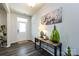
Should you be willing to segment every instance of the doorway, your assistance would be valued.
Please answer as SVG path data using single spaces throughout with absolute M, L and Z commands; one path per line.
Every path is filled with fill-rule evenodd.
M 28 19 L 23 18 L 19 17 L 17 17 L 17 37 L 18 41 L 21 41 L 26 40 L 27 29 L 27 25 Z

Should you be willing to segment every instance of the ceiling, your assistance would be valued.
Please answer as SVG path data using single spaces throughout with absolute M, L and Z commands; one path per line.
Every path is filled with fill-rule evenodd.
M 44 4 L 42 3 L 37 4 L 33 7 L 27 5 L 29 4 L 26 3 L 11 3 L 7 4 L 9 5 L 11 11 L 13 11 L 26 14 L 31 16 L 37 12 Z

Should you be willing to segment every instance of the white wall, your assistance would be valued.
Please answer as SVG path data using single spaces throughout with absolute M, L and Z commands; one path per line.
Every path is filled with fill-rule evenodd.
M 7 14 L 5 10 L 0 9 L 0 25 L 7 25 Z
M 29 33 L 25 35 L 29 37 L 25 38 L 31 40 L 31 19 L 30 21 L 31 17 L 26 15 L 14 12 L 11 12 L 10 15 L 10 19 L 9 22 L 11 23 L 7 23 L 11 26 L 9 26 L 10 30 L 9 33 L 10 31 L 10 42 L 9 40 L 10 44 L 16 42 L 21 41 L 17 39 L 17 17 L 20 17 L 28 19 L 28 25 L 27 23 L 28 27 L 29 28 L 25 28 L 28 29 L 27 33 Z
M 37 35 L 38 37 L 38 31 L 39 33 L 38 29 L 41 16 L 45 15 L 47 13 L 60 7 L 63 7 L 62 14 L 62 23 L 60 23 L 56 25 L 58 30 L 60 33 L 60 39 L 61 37 L 60 41 L 62 42 L 63 46 L 63 52 L 69 45 L 72 49 L 76 49 L 78 55 L 79 53 L 79 45 L 78 47 L 79 39 L 79 26 L 78 28 L 79 22 L 79 4 L 58 4 L 48 3 L 50 4 L 45 4 L 32 18 L 32 39 L 34 42 L 34 39 Z M 47 35 L 50 36 L 51 30 L 53 29 L 53 25 L 47 25 L 47 31 L 48 31 Z

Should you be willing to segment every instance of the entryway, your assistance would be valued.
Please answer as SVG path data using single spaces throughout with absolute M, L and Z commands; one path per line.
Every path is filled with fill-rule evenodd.
M 28 23 L 28 19 L 22 18 L 21 17 L 17 17 L 17 37 L 18 41 L 27 40 L 27 30 L 28 28 L 27 29 L 28 24 L 26 23 Z

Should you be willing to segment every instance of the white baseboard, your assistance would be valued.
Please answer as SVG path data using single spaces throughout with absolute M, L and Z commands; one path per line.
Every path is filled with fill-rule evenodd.
M 10 47 L 10 44 L 7 44 L 7 47 Z

